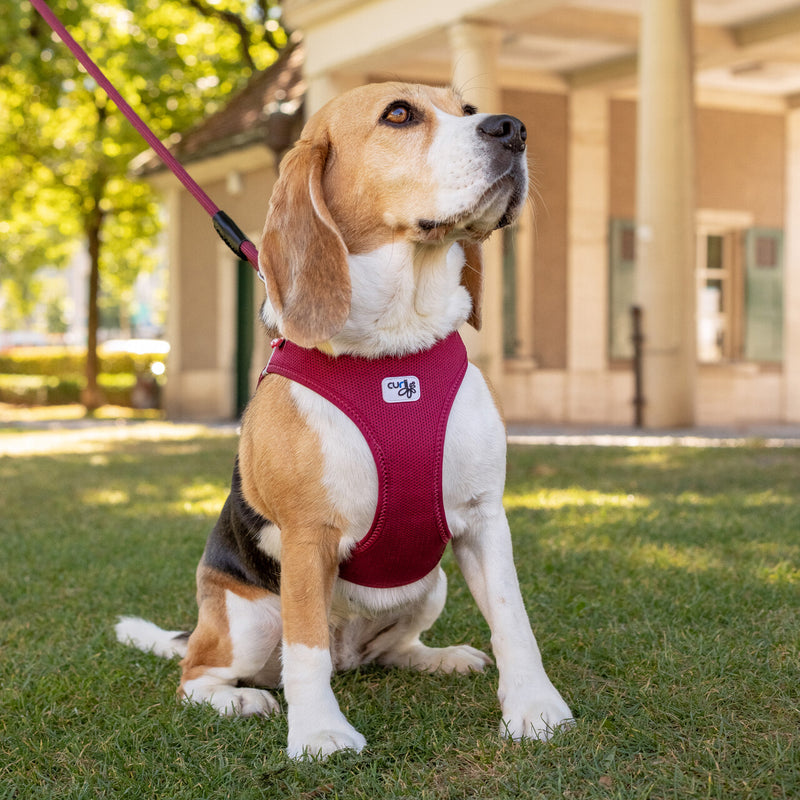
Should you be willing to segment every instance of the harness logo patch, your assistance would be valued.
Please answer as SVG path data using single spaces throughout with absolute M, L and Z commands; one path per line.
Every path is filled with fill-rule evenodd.
M 382 384 L 382 394 L 384 402 L 391 403 L 395 403 L 414 402 L 420 399 L 420 389 L 418 377 L 412 376 L 406 376 L 404 377 L 392 377 L 383 379 Z

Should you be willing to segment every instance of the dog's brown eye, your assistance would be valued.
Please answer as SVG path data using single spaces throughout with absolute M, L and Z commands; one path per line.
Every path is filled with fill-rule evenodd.
M 462 112 L 465 116 L 469 116 L 477 114 L 478 110 L 474 105 L 469 104 L 465 104 L 462 108 Z
M 385 110 L 382 116 L 382 120 L 394 125 L 402 125 L 413 121 L 413 114 L 411 108 L 405 103 L 393 103 Z

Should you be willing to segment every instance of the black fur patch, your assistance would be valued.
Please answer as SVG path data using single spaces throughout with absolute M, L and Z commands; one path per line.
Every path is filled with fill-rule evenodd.
M 234 466 L 231 490 L 213 530 L 208 537 L 202 564 L 225 573 L 241 582 L 259 587 L 277 594 L 280 588 L 280 566 L 278 561 L 265 554 L 258 546 L 261 530 L 271 522 L 260 515 L 247 503 L 242 494 L 238 457 Z

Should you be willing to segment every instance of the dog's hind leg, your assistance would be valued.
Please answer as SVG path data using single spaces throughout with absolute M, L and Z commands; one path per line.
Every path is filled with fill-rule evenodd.
M 446 647 L 428 647 L 421 642 L 420 636 L 434 624 L 444 607 L 447 590 L 447 578 L 439 567 L 438 580 L 419 606 L 412 613 L 401 615 L 395 624 L 381 633 L 365 647 L 370 659 L 383 665 L 402 667 L 431 672 L 461 672 L 479 671 L 492 662 L 486 654 L 468 645 L 458 645 Z
M 182 675 L 179 693 L 187 702 L 208 703 L 223 715 L 267 715 L 279 709 L 278 703 L 267 690 L 255 688 L 251 684 L 277 683 L 279 674 L 280 646 L 282 631 L 279 598 L 271 592 L 239 582 L 225 574 L 201 565 L 198 577 L 199 616 L 197 626 L 189 638 L 186 655 L 182 661 Z

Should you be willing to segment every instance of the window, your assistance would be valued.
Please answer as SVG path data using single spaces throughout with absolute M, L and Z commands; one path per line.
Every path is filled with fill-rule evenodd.
M 721 232 L 705 233 L 700 229 L 697 239 L 697 261 L 696 265 L 697 287 L 696 313 L 697 319 L 697 358 L 702 363 L 716 363 L 733 359 L 740 351 L 740 314 L 736 313 L 737 286 L 740 282 L 737 258 L 741 248 L 739 234 L 735 232 Z
M 752 227 L 750 215 L 737 212 L 700 211 L 698 217 L 696 277 L 697 283 L 697 356 L 700 363 L 720 363 L 742 359 L 765 362 L 780 362 L 782 358 L 783 308 L 782 230 Z M 630 359 L 633 352 L 631 337 L 631 309 L 635 296 L 635 223 L 630 220 L 611 220 L 609 232 L 609 355 L 611 359 Z
M 745 233 L 745 339 L 744 355 L 748 360 L 776 362 L 782 361 L 783 349 L 783 235 L 781 230 L 754 228 Z

